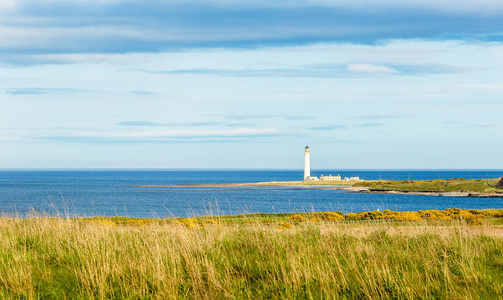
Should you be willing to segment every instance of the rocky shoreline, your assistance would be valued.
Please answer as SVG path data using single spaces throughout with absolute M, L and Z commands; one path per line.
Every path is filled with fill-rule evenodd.
M 471 197 L 494 198 L 503 198 L 503 194 L 486 194 L 474 192 L 449 192 L 427 191 L 410 191 L 388 190 L 371 190 L 367 187 L 350 187 L 346 188 L 335 188 L 341 190 L 345 190 L 353 192 L 362 193 L 372 193 L 395 194 L 404 194 L 415 195 L 436 196 L 459 197 Z

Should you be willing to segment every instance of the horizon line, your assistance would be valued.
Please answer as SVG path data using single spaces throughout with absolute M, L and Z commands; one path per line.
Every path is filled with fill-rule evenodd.
M 93 168 L 65 167 L 59 168 L 0 168 L 0 171 L 96 171 L 163 171 L 299 171 L 303 171 L 303 168 L 189 168 L 144 168 L 140 167 L 132 168 L 128 167 L 114 168 L 105 167 Z M 338 169 L 327 168 L 323 169 L 311 169 L 311 171 L 325 171 L 329 170 L 344 171 L 503 171 L 503 169 L 491 169 L 483 168 L 479 169 L 471 168 L 441 168 L 437 169 L 433 168 L 377 168 L 344 168 Z

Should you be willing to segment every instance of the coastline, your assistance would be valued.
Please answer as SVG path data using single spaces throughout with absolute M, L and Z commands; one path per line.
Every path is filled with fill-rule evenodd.
M 209 188 L 214 187 L 218 188 L 229 187 L 314 187 L 321 189 L 340 190 L 356 193 L 392 194 L 399 194 L 433 196 L 460 197 L 471 197 L 494 198 L 503 198 L 503 193 L 483 193 L 472 191 L 428 191 L 412 190 L 408 191 L 404 190 L 386 190 L 370 189 L 370 187 L 360 186 L 356 186 L 354 185 L 363 181 L 283 181 L 281 182 L 268 182 L 246 183 L 227 183 L 205 184 L 186 184 L 164 185 L 134 185 L 131 187 L 150 188 L 178 188 L 182 187 L 193 188 Z M 378 183 L 378 181 L 364 181 L 366 183 Z
M 160 185 L 133 185 L 132 187 L 150 188 L 179 187 L 340 187 L 353 186 L 357 181 L 294 181 L 273 181 L 271 182 L 242 183 L 224 183 L 202 184 L 190 184 Z
M 341 188 L 341 190 L 346 190 L 354 192 L 380 194 L 378 193 L 387 194 L 402 194 L 431 196 L 435 196 L 458 197 L 472 197 L 495 198 L 503 198 L 503 194 L 486 194 L 474 192 L 449 192 L 427 191 L 403 191 L 393 190 L 389 191 L 381 190 L 371 190 L 368 188 L 355 188 L 354 190 L 349 188 Z

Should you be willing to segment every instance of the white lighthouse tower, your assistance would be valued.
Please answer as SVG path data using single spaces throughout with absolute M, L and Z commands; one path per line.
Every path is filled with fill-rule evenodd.
M 310 176 L 310 151 L 308 146 L 306 145 L 305 149 L 304 160 L 304 180 L 309 180 Z

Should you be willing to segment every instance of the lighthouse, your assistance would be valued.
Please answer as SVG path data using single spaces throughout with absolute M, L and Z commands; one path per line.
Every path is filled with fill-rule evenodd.
M 304 180 L 309 180 L 310 176 L 310 151 L 308 146 L 306 145 L 305 149 L 304 158 Z

